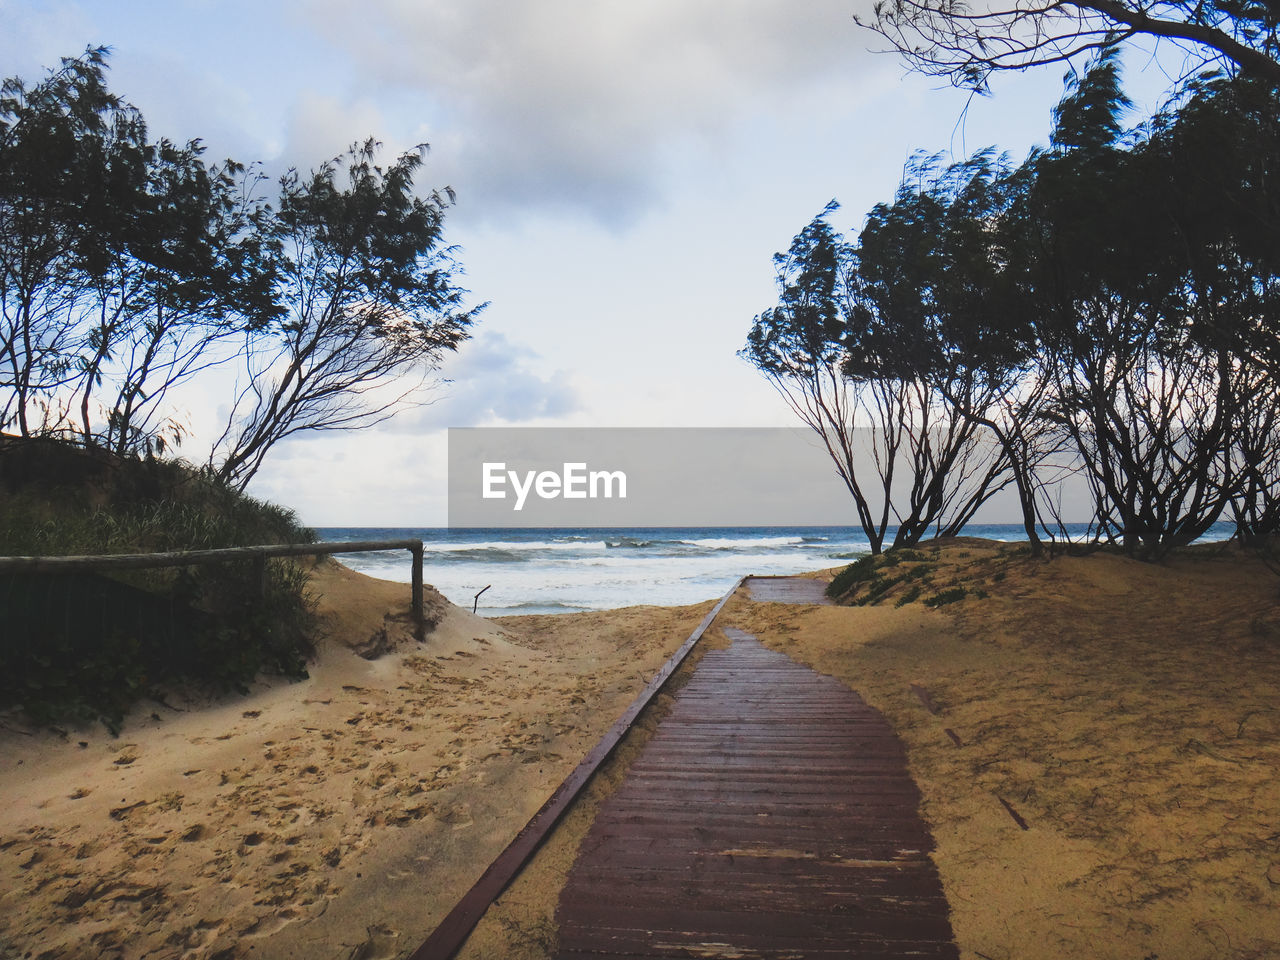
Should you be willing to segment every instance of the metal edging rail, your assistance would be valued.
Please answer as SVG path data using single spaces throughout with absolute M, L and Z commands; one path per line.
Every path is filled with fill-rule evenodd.
M 410 956 L 409 960 L 450 960 L 466 941 L 483 915 L 528 861 L 563 816 L 596 771 L 613 752 L 639 716 L 684 661 L 724 606 L 745 580 L 745 576 L 738 579 L 596 745 L 569 775 L 418 949 Z
M 276 544 L 157 553 L 92 556 L 42 556 L 0 557 L 0 572 L 55 574 L 82 571 L 102 571 L 175 567 L 212 564 L 240 559 L 256 559 L 260 564 L 270 557 L 313 556 L 401 549 L 409 550 L 412 555 L 412 610 L 415 620 L 421 623 L 423 616 L 423 541 L 418 539 L 379 541 L 323 542 L 300 544 Z

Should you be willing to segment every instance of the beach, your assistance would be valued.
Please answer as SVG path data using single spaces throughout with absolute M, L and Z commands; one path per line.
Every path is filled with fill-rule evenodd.
M 115 739 L 104 730 L 34 731 L 9 715 L 0 729 L 4 807 L 0 812 L 0 957 L 402 957 L 412 952 L 638 693 L 715 602 L 484 620 L 430 595 L 427 609 L 439 625 L 419 644 L 409 624 L 407 586 L 368 578 L 329 561 L 318 568 L 313 586 L 328 627 L 307 681 L 263 681 L 246 695 L 143 703 Z M 968 596 L 935 609 L 891 591 L 876 606 L 798 607 L 733 598 L 702 643 L 720 644 L 729 625 L 856 689 L 886 716 L 907 745 L 962 957 L 1264 957 L 1280 951 L 1280 835 L 1278 831 L 1280 744 L 1280 577 L 1230 547 L 1205 548 L 1158 566 L 1104 554 L 1032 560 L 1019 545 L 967 539 L 921 549 L 932 588 L 965 585 Z M 607 793 L 659 719 L 668 693 L 644 719 L 538 855 L 482 922 L 462 956 L 546 957 L 555 945 L 555 898 L 597 801 Z

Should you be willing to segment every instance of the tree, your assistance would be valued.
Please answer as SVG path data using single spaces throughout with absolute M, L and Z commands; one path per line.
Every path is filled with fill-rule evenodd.
M 878 256 L 874 266 L 866 254 L 891 231 L 887 216 L 873 215 L 856 248 L 842 241 L 826 219 L 837 208 L 833 201 L 793 242 L 787 253 L 775 256 L 780 292 L 779 305 L 757 316 L 741 354 L 767 377 L 800 418 L 820 436 L 849 492 L 873 553 L 881 553 L 892 519 L 896 528 L 893 546 L 913 545 L 929 534 L 955 535 L 999 485 L 1005 467 L 1001 455 L 978 442 L 976 426 L 949 406 L 933 382 L 903 358 L 913 352 L 886 330 L 887 317 L 894 315 L 903 286 L 875 269 L 880 265 L 912 270 L 929 231 L 919 220 L 895 235 L 903 256 Z M 895 218 L 893 227 L 902 226 L 908 217 Z
M 415 391 L 446 352 L 456 349 L 482 307 L 462 308 L 466 291 L 454 284 L 452 249 L 441 246 L 443 214 L 453 195 L 433 193 L 424 199 L 413 194 L 413 180 L 426 148 L 401 156 L 385 171 L 374 163 L 379 145 L 370 139 L 303 178 L 295 169 L 282 177 L 279 207 L 270 228 L 279 252 L 279 297 L 285 312 L 264 330 L 250 330 L 244 351 L 250 365 L 248 382 L 240 391 L 227 426 L 210 459 L 211 470 L 223 481 L 242 489 L 257 472 L 269 450 L 280 441 L 304 431 L 356 429 L 386 420 Z
M 1060 447 L 1050 436 L 1043 414 L 1048 384 L 1038 368 L 1038 350 L 1025 299 L 1012 282 L 1009 267 L 1017 255 L 1008 222 L 1011 205 L 1026 187 L 1026 179 L 988 150 L 940 169 L 938 157 L 916 158 L 908 166 L 894 204 L 874 207 L 860 240 L 859 274 L 876 288 L 876 346 L 860 360 L 861 376 L 888 376 L 926 383 L 948 411 L 948 423 L 981 449 L 1000 451 L 988 460 L 985 485 L 1012 482 L 1018 497 L 1023 525 L 1033 552 L 1040 552 L 1039 528 L 1050 529 L 1042 519 L 1045 485 L 1040 469 Z M 986 496 L 971 498 L 967 521 Z M 857 375 L 852 354 L 845 369 Z
M 80 423 L 85 444 L 101 443 L 119 454 L 159 451 L 182 440 L 183 426 L 167 414 L 164 401 L 171 389 L 232 358 L 218 344 L 246 330 L 258 329 L 280 313 L 274 297 L 273 245 L 264 239 L 262 228 L 269 211 L 254 195 L 255 177 L 233 161 L 214 167 L 204 166 L 202 146 L 193 142 L 181 147 L 163 140 L 146 148 L 145 178 L 132 196 L 132 207 L 116 210 L 113 240 L 91 272 L 94 293 L 86 326 L 88 351 L 80 359 Z
M 1077 454 L 1094 495 L 1098 531 L 1136 557 L 1153 560 L 1202 536 L 1238 496 L 1240 480 L 1234 457 L 1241 414 L 1239 369 L 1226 331 L 1236 324 L 1211 293 L 1233 270 L 1231 254 L 1204 230 L 1186 231 L 1179 211 L 1185 199 L 1169 191 L 1170 158 L 1159 139 L 1126 133 L 1119 119 L 1125 106 L 1113 55 L 1105 54 L 1070 90 L 1058 108 L 1050 149 L 1027 160 L 1034 182 L 1016 213 L 1021 222 L 1021 280 L 1035 309 L 1037 334 L 1054 393 L 1051 415 Z
M 283 180 L 275 209 L 261 198 L 262 176 L 237 162 L 206 165 L 202 144 L 150 140 L 141 113 L 106 89 L 106 48 L 91 48 L 32 87 L 15 78 L 0 87 L 0 429 L 59 436 L 126 455 L 158 454 L 182 439 L 185 429 L 167 403 L 171 390 L 215 366 L 238 360 L 245 365 L 231 417 L 208 460 L 209 472 L 238 488 L 250 481 L 275 443 L 303 431 L 357 428 L 388 418 L 436 365 L 442 354 L 457 347 L 480 308 L 464 309 L 452 251 L 441 244 L 441 224 L 452 193 L 415 196 L 412 177 L 422 162 L 422 148 L 381 170 L 374 162 L 377 145 L 371 140 L 305 178 L 292 170 Z
M 1256 81 L 1220 77 L 1198 80 L 1178 103 L 1136 129 L 1127 128 L 1115 50 L 1108 50 L 1071 82 L 1056 110 L 1050 143 L 1013 170 L 986 151 L 943 169 L 935 157 L 913 161 L 894 200 L 873 208 L 855 245 L 840 239 L 820 216 L 779 259 L 780 304 L 756 319 L 746 353 L 827 443 L 859 504 L 859 516 L 878 551 L 888 515 L 873 516 L 859 497 L 868 476 L 876 493 L 898 498 L 899 542 L 909 542 L 925 525 L 944 533 L 957 530 L 991 491 L 1012 478 L 1032 545 L 1057 517 L 1050 496 L 1057 456 L 1064 453 L 1093 493 L 1092 537 L 1119 544 L 1132 556 L 1153 560 L 1204 535 L 1220 518 L 1234 518 L 1241 540 L 1257 543 L 1280 531 L 1280 234 L 1274 183 L 1280 158 L 1280 119 L 1275 93 Z M 855 464 L 848 439 L 858 422 L 871 426 L 874 474 Z M 895 487 L 894 470 L 913 479 Z
M 764 374 L 800 419 L 820 436 L 854 502 L 856 511 L 873 553 L 881 553 L 889 519 L 889 492 L 900 436 L 893 397 L 871 385 L 852 386 L 843 373 L 842 337 L 846 296 L 848 249 L 826 218 L 839 207 L 833 200 L 792 242 L 787 252 L 774 255 L 780 304 L 757 315 L 740 355 Z M 866 411 L 879 428 L 871 453 L 879 468 L 879 503 L 875 502 L 863 471 L 856 466 L 863 453 L 854 419 L 859 411 Z
M 4 390 L 0 429 L 14 423 L 22 436 L 28 436 L 41 425 L 32 419 L 56 405 L 54 393 L 77 378 L 78 319 L 93 284 L 86 266 L 102 243 L 98 212 L 115 207 L 135 176 L 138 121 L 137 113 L 107 91 L 103 77 L 106 49 L 92 47 L 80 58 L 63 60 L 60 68 L 29 90 L 19 78 L 8 79 L 0 90 L 0 369 L 0 389 Z
M 23 437 L 35 432 L 77 435 L 85 445 L 105 445 L 120 454 L 153 451 L 182 432 L 162 406 L 169 389 L 228 357 L 211 352 L 216 341 L 274 311 L 270 271 L 258 228 L 262 210 L 244 192 L 253 181 L 237 163 L 205 167 L 201 144 L 150 143 L 141 113 L 106 90 L 104 48 L 94 48 L 78 59 L 68 59 L 43 82 L 29 89 L 18 79 L 8 80 L 0 104 L 0 345 L 4 399 L 0 427 L 14 421 Z
M 1280 11 L 1272 0 L 1249 3 L 1227 0 L 1000 0 L 971 4 L 961 0 L 877 0 L 872 18 L 855 17 L 856 21 L 882 35 L 914 68 L 926 74 L 948 78 L 954 85 L 985 90 L 990 73 L 1068 61 L 1080 55 L 1112 48 L 1138 35 L 1169 40 L 1194 52 L 1204 62 L 1216 62 L 1230 73 L 1242 72 L 1274 86 L 1280 85 Z
M 1154 117 L 1150 135 L 1140 150 L 1154 180 L 1165 188 L 1169 235 L 1175 239 L 1180 272 L 1193 308 L 1190 333 L 1200 349 L 1216 355 L 1227 394 L 1230 471 L 1232 482 L 1231 511 L 1240 541 L 1257 546 L 1280 529 L 1280 270 L 1280 196 L 1273 186 L 1280 171 L 1280 117 L 1275 92 L 1258 83 L 1209 77 L 1193 83 L 1179 108 Z

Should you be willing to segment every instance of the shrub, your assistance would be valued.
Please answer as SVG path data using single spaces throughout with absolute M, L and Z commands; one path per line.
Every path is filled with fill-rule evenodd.
M 245 561 L 196 567 L 130 571 L 118 574 L 0 575 L 0 706 L 20 706 L 32 719 L 45 724 L 80 724 L 100 720 L 115 732 L 131 703 L 166 686 L 188 684 L 218 692 L 241 688 L 262 671 L 303 677 L 314 621 L 305 568 L 289 561 Z M 314 542 L 314 532 L 300 526 L 291 511 L 241 495 L 176 462 L 115 460 L 89 478 L 61 469 L 49 477 L 47 445 L 34 465 L 14 462 L 14 446 L 4 448 L 1 478 L 10 489 L 0 500 L 0 555 L 89 555 L 170 551 L 285 542 Z
M 962 586 L 956 586 L 945 590 L 944 590 L 924 600 L 925 605 L 934 608 L 956 602 L 968 595 L 966 588 Z
M 895 603 L 895 608 L 900 608 L 918 599 L 922 592 L 922 587 L 918 584 L 914 584 L 911 588 L 906 591 L 899 597 Z
M 857 585 L 870 579 L 874 576 L 878 558 L 873 555 L 867 555 L 851 564 L 837 574 L 826 588 L 826 597 L 833 599 L 837 599 L 843 596 Z

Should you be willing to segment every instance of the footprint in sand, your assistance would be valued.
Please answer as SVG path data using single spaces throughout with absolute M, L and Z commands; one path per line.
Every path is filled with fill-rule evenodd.
M 399 954 L 399 946 L 400 932 L 389 927 L 377 925 L 367 927 L 367 938 L 361 943 L 354 947 L 348 956 L 348 960 L 391 960 Z
M 454 830 L 460 830 L 468 828 L 474 823 L 469 804 L 464 803 L 460 807 L 443 809 L 438 808 L 433 812 L 436 818 L 450 827 Z
M 250 939 L 264 938 L 274 935 L 290 924 L 302 919 L 304 915 L 302 911 L 293 907 L 286 907 L 265 916 L 258 917 L 239 932 L 241 936 Z

